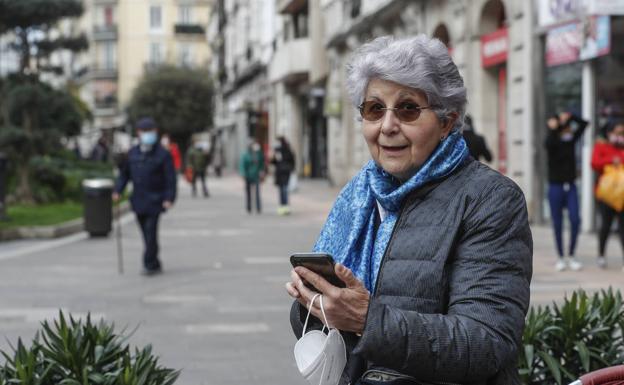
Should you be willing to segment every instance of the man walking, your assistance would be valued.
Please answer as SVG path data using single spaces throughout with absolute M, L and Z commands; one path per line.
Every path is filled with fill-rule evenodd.
M 158 223 L 160 214 L 170 208 L 175 200 L 176 194 L 176 176 L 172 158 L 169 152 L 159 144 L 157 126 L 152 118 L 147 117 L 139 120 L 136 127 L 139 140 L 139 144 L 131 148 L 128 154 L 127 161 L 120 168 L 120 173 L 113 195 L 113 200 L 118 201 L 126 186 L 130 180 L 134 186 L 130 199 L 132 208 L 135 213 L 143 235 L 145 246 L 143 258 L 144 269 L 143 275 L 152 275 L 160 273 L 162 268 L 158 256 Z
M 193 173 L 192 184 L 192 194 L 194 198 L 197 194 L 196 182 L 199 178 L 202 187 L 202 191 L 205 198 L 209 197 L 209 193 L 206 184 L 206 169 L 208 165 L 208 155 L 204 150 L 199 140 L 193 138 L 192 147 L 187 151 L 186 165 L 191 167 Z

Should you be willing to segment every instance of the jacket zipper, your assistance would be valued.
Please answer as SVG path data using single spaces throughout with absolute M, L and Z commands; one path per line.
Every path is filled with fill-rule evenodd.
M 389 248 L 394 238 L 396 230 L 399 226 L 401 224 L 401 220 L 406 207 L 413 199 L 408 198 L 402 205 L 395 225 L 392 230 L 391 235 L 388 241 L 388 244 L 384 252 L 380 266 L 378 275 L 375 284 L 373 292 L 372 298 L 375 298 L 377 294 L 377 290 L 382 277 L 383 272 L 383 268 L 385 264 Z M 370 307 L 370 301 L 369 302 L 369 309 Z
M 416 196 L 416 198 L 409 198 L 402 204 L 397 221 L 393 229 L 386 248 L 383 254 L 378 276 L 374 287 L 374 291 L 368 305 L 367 314 L 370 309 L 370 306 L 373 298 L 377 297 L 378 287 L 382 277 L 383 272 L 383 268 L 385 264 L 387 255 L 389 251 L 389 247 L 394 239 L 395 233 L 400 224 L 406 207 L 414 200 L 419 196 Z M 440 382 L 435 382 L 434 385 L 459 385 L 454 383 Z M 400 375 L 404 378 L 409 378 L 418 381 L 412 377 L 408 376 Z M 383 372 L 383 371 L 375 369 L 371 369 L 379 372 Z M 352 385 L 352 381 L 347 384 Z

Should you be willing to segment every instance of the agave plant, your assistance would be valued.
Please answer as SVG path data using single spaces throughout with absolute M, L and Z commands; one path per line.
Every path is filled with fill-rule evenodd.
M 11 353 L 0 352 L 6 361 L 0 368 L 0 385 L 18 384 L 24 385 L 172 385 L 178 378 L 180 372 L 160 366 L 157 357 L 152 354 L 151 346 L 147 346 L 141 350 L 137 349 L 132 353 L 127 341 L 130 335 L 116 334 L 113 325 L 106 324 L 103 320 L 94 325 L 89 314 L 84 321 L 75 319 L 60 312 L 58 319 L 51 323 L 43 321 L 41 333 L 37 333 L 31 347 L 26 347 L 20 338 Z
M 562 305 L 553 304 L 553 308 L 547 307 L 531 308 L 527 316 L 523 339 L 523 348 L 520 353 L 519 372 L 525 384 L 564 384 L 575 380 L 585 373 L 621 363 L 624 357 L 624 342 L 623 338 L 624 324 L 624 311 L 621 293 L 610 288 L 590 297 L 582 290 L 574 291 L 570 298 L 565 297 Z

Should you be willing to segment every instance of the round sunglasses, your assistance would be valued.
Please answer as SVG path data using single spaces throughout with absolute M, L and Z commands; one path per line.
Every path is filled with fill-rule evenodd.
M 431 109 L 433 106 L 420 106 L 416 103 L 407 101 L 399 103 L 397 107 L 392 108 L 386 107 L 381 103 L 377 101 L 365 101 L 358 107 L 362 118 L 365 120 L 373 122 L 377 121 L 383 118 L 387 110 L 392 110 L 400 121 L 405 123 L 409 123 L 417 120 L 424 109 Z

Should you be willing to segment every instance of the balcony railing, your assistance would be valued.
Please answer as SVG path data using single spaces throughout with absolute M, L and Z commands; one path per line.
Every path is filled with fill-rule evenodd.
M 97 79 L 116 79 L 118 76 L 118 71 L 116 66 L 96 66 L 91 69 L 90 73 L 92 78 Z
M 205 27 L 199 24 L 190 24 L 178 23 L 174 25 L 174 30 L 175 34 L 201 35 L 205 34 Z
M 95 107 L 98 109 L 112 109 L 117 108 L 118 104 L 117 98 L 114 96 L 111 96 L 100 99 L 96 99 L 95 102 Z
M 117 25 L 111 24 L 113 25 L 99 25 L 93 27 L 93 40 L 117 40 Z

